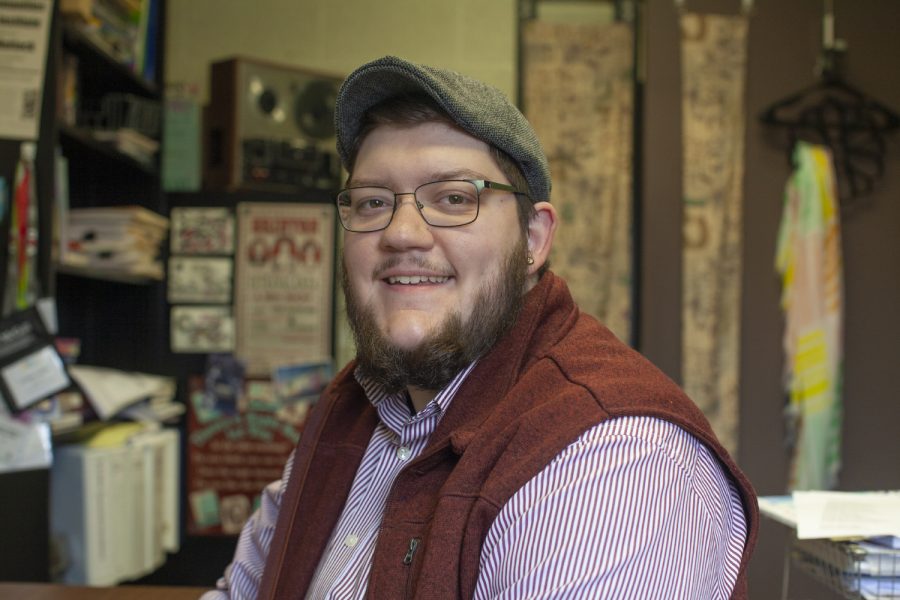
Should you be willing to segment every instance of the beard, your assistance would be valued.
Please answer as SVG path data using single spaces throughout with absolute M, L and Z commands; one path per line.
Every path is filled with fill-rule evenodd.
M 472 312 L 465 320 L 460 311 L 454 311 L 447 315 L 431 334 L 414 348 L 406 349 L 394 344 L 379 330 L 372 307 L 362 304 L 352 290 L 346 266 L 342 260 L 341 281 L 346 300 L 348 319 L 356 344 L 358 366 L 363 375 L 377 383 L 388 393 L 396 393 L 410 386 L 433 391 L 441 390 L 460 372 L 491 349 L 513 326 L 523 306 L 527 271 L 526 253 L 527 246 L 523 236 L 502 263 L 500 272 L 493 280 L 485 282 L 471 302 Z

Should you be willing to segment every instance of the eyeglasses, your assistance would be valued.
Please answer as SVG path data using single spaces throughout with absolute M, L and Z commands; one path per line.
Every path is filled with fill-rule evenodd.
M 336 201 L 341 224 L 348 231 L 361 233 L 378 231 L 388 227 L 399 204 L 397 197 L 405 195 L 413 195 L 417 209 L 427 224 L 437 227 L 457 227 L 474 222 L 479 214 L 480 196 L 485 189 L 505 191 L 518 195 L 527 195 L 508 185 L 485 180 L 440 180 L 421 185 L 412 192 L 396 193 L 388 188 L 371 186 L 346 188 L 337 194 Z

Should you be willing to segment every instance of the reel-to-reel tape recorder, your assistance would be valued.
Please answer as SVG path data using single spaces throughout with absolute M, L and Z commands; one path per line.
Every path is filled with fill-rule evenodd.
M 334 147 L 334 103 L 342 77 L 245 58 L 234 58 L 214 63 L 211 67 L 210 100 L 205 112 L 204 133 L 204 186 L 209 189 L 247 189 L 285 191 L 307 188 L 332 190 L 339 186 L 340 166 Z

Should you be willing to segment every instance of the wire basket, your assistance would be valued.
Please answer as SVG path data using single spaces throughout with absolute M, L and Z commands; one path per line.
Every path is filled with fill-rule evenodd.
M 838 542 L 827 540 L 798 540 L 794 542 L 793 553 L 794 562 L 802 569 L 846 598 L 860 600 L 900 599 L 900 550 L 880 546 L 866 542 Z

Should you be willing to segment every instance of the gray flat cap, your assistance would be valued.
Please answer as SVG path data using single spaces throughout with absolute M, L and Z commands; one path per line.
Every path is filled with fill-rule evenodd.
M 338 152 L 345 166 L 360 130 L 362 115 L 373 106 L 388 98 L 410 92 L 425 92 L 434 99 L 460 127 L 472 135 L 506 152 L 520 167 L 528 183 L 530 196 L 534 201 L 550 200 L 551 181 L 548 161 L 535 132 L 524 116 L 500 90 L 455 72 L 423 65 L 418 65 L 393 56 L 387 56 L 361 66 L 348 76 L 341 86 L 336 100 L 335 119 Z

